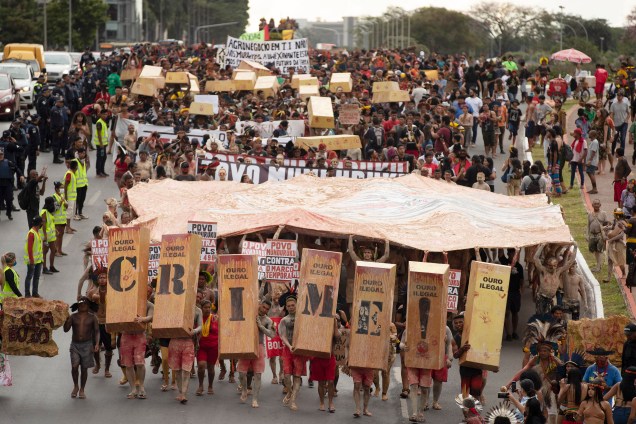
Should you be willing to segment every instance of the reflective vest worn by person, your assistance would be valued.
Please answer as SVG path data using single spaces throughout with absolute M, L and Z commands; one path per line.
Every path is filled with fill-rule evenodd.
M 79 159 L 75 159 L 78 165 L 78 168 L 75 175 L 76 177 L 76 188 L 80 188 L 89 186 L 88 185 L 88 180 L 86 168 L 82 160 Z
M 40 215 L 46 222 L 46 227 L 42 227 L 38 232 L 41 238 L 44 238 L 44 234 L 46 233 L 46 239 L 48 243 L 56 241 L 56 233 L 55 226 L 56 224 L 54 215 L 44 208 L 40 213 Z
M 40 236 L 37 231 L 32 228 L 27 235 L 27 239 L 24 246 L 24 260 L 27 265 L 30 264 L 29 254 L 28 247 L 28 240 L 29 234 L 34 234 L 34 239 L 32 255 L 33 256 L 34 264 L 38 264 L 43 262 L 42 241 Z
M 68 175 L 70 174 L 71 178 L 70 182 L 66 190 L 65 196 L 67 201 L 72 201 L 76 200 L 77 196 L 77 192 L 76 190 L 77 184 L 76 177 L 74 172 L 70 170 L 68 170 L 65 175 L 64 180 L 65 182 L 66 180 Z
M 108 124 L 101 118 L 97 120 L 96 125 L 95 131 L 93 133 L 92 141 L 95 146 L 99 147 L 108 146 Z M 98 129 L 97 124 L 101 124 L 101 130 Z M 99 135 L 101 135 L 101 144 L 99 141 Z
M 66 209 L 64 206 L 63 198 L 60 194 L 54 193 L 53 196 L 58 207 L 53 215 L 55 225 L 66 225 Z
M 18 297 L 9 286 L 8 282 L 5 281 L 2 288 L 2 292 L 0 292 L 0 303 L 2 303 L 5 298 L 14 297 Z M 19 289 L 20 285 L 19 277 L 15 269 L 6 266 L 3 270 L 3 272 L 6 276 L 6 271 L 9 270 L 13 273 L 14 277 L 14 281 L 17 288 Z

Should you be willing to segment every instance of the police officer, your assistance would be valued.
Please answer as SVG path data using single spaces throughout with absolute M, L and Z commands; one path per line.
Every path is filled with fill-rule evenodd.
M 66 122 L 68 119 L 67 113 L 64 104 L 64 97 L 56 97 L 55 104 L 50 112 L 50 124 L 52 140 L 53 158 L 54 156 L 53 163 L 58 164 L 65 163 L 60 157 L 65 149 L 66 143 L 65 135 L 66 131 Z
M 47 85 L 43 87 L 41 96 L 37 98 L 35 106 L 38 116 L 40 117 L 38 127 L 39 125 L 41 146 L 40 151 L 46 153 L 50 151 L 49 148 L 51 144 L 50 119 L 50 112 L 52 105 L 51 91 L 50 87 Z
M 42 93 L 43 89 L 45 85 L 45 76 L 42 74 L 40 74 L 37 79 L 37 81 L 34 85 L 34 98 L 37 99 Z
M 0 206 L 4 206 L 8 219 L 13 221 L 12 212 L 20 210 L 13 206 L 13 183 L 14 175 L 17 174 L 21 183 L 24 183 L 24 178 L 15 164 L 15 163 L 5 158 L 5 148 L 0 147 Z
M 41 143 L 39 125 L 40 117 L 37 115 L 27 117 L 25 124 L 25 130 L 28 140 L 28 144 L 26 150 L 26 155 L 28 159 L 27 174 L 32 170 L 36 169 L 37 165 L 37 156 L 39 155 L 40 143 Z
M 80 62 L 79 64 L 81 69 L 85 70 L 85 66 L 90 64 L 95 63 L 95 59 L 91 51 L 89 46 L 86 46 L 84 52 L 80 58 Z
M 97 93 L 98 76 L 95 67 L 95 62 L 88 64 L 88 68 L 84 75 L 84 80 L 82 88 L 82 105 L 85 106 L 94 102 L 95 97 Z
M 26 155 L 28 145 L 28 141 L 26 133 L 23 128 L 22 119 L 23 118 L 19 118 L 12 122 L 10 129 L 11 135 L 16 141 L 17 151 L 15 152 L 14 161 L 19 170 L 22 175 L 25 175 L 25 171 Z M 22 189 L 23 184 L 19 183 L 17 188 Z

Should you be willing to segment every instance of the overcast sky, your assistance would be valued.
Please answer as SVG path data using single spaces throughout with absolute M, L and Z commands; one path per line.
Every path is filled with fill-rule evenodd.
M 258 30 L 258 23 L 261 17 L 268 19 L 273 18 L 277 21 L 281 18 L 288 16 L 292 18 L 303 18 L 314 22 L 318 17 L 325 21 L 338 21 L 344 16 L 379 16 L 385 11 L 389 2 L 385 0 L 322 0 L 318 1 L 298 0 L 250 0 L 249 21 L 247 31 L 252 32 Z M 607 19 L 611 26 L 625 26 L 625 17 L 634 3 L 627 0 L 604 0 L 600 3 L 596 0 L 532 0 L 530 1 L 507 1 L 519 5 L 531 5 L 542 8 L 557 14 L 559 5 L 565 6 L 564 13 L 568 14 L 581 15 L 584 19 L 602 18 Z M 451 7 L 448 0 L 401 0 L 398 5 L 407 10 L 413 10 L 420 7 L 444 7 L 457 10 L 469 10 L 472 4 L 476 4 L 475 0 L 454 0 Z M 491 0 L 497 3 L 505 3 L 505 0 Z

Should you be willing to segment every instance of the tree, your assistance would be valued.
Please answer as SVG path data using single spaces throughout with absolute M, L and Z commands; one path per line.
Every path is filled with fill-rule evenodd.
M 101 0 L 52 0 L 47 6 L 48 34 L 49 44 L 56 48 L 63 48 L 68 45 L 69 13 L 69 1 L 72 1 L 72 41 L 74 50 L 82 49 L 85 45 L 92 45 L 95 38 L 95 30 L 103 25 L 107 20 L 107 4 Z
M 624 35 L 624 41 L 632 43 L 636 42 L 636 6 L 634 6 L 631 11 L 626 18 L 626 31 Z
M 43 33 L 39 10 L 36 0 L 3 0 L 0 4 L 0 41 L 5 44 L 14 43 L 38 43 L 42 41 L 43 37 Z
M 505 51 L 518 50 L 523 44 L 523 39 L 532 31 L 533 27 L 532 22 L 537 15 L 537 11 L 533 9 L 514 5 L 510 3 L 483 2 L 478 4 L 471 9 L 471 15 L 483 24 L 493 38 L 497 41 L 498 49 L 498 57 Z

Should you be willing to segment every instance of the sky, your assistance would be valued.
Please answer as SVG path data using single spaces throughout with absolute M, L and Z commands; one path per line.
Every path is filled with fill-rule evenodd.
M 249 0 L 249 22 L 246 31 L 253 32 L 258 30 L 258 23 L 261 17 L 268 19 L 273 18 L 278 22 L 280 18 L 286 17 L 304 19 L 314 21 L 319 18 L 324 21 L 339 21 L 344 16 L 380 16 L 391 3 L 386 0 L 322 0 L 318 1 L 296 0 Z M 625 18 L 634 4 L 627 0 L 604 0 L 601 8 L 597 0 L 533 0 L 525 2 L 507 0 L 490 0 L 496 3 L 511 3 L 519 5 L 530 5 L 548 10 L 557 14 L 559 5 L 564 6 L 564 14 L 579 15 L 586 19 L 602 18 L 607 19 L 611 26 L 625 26 Z M 462 11 L 468 11 L 476 0 L 454 0 L 449 7 L 449 0 L 401 0 L 397 5 L 408 11 L 423 7 L 442 7 Z

